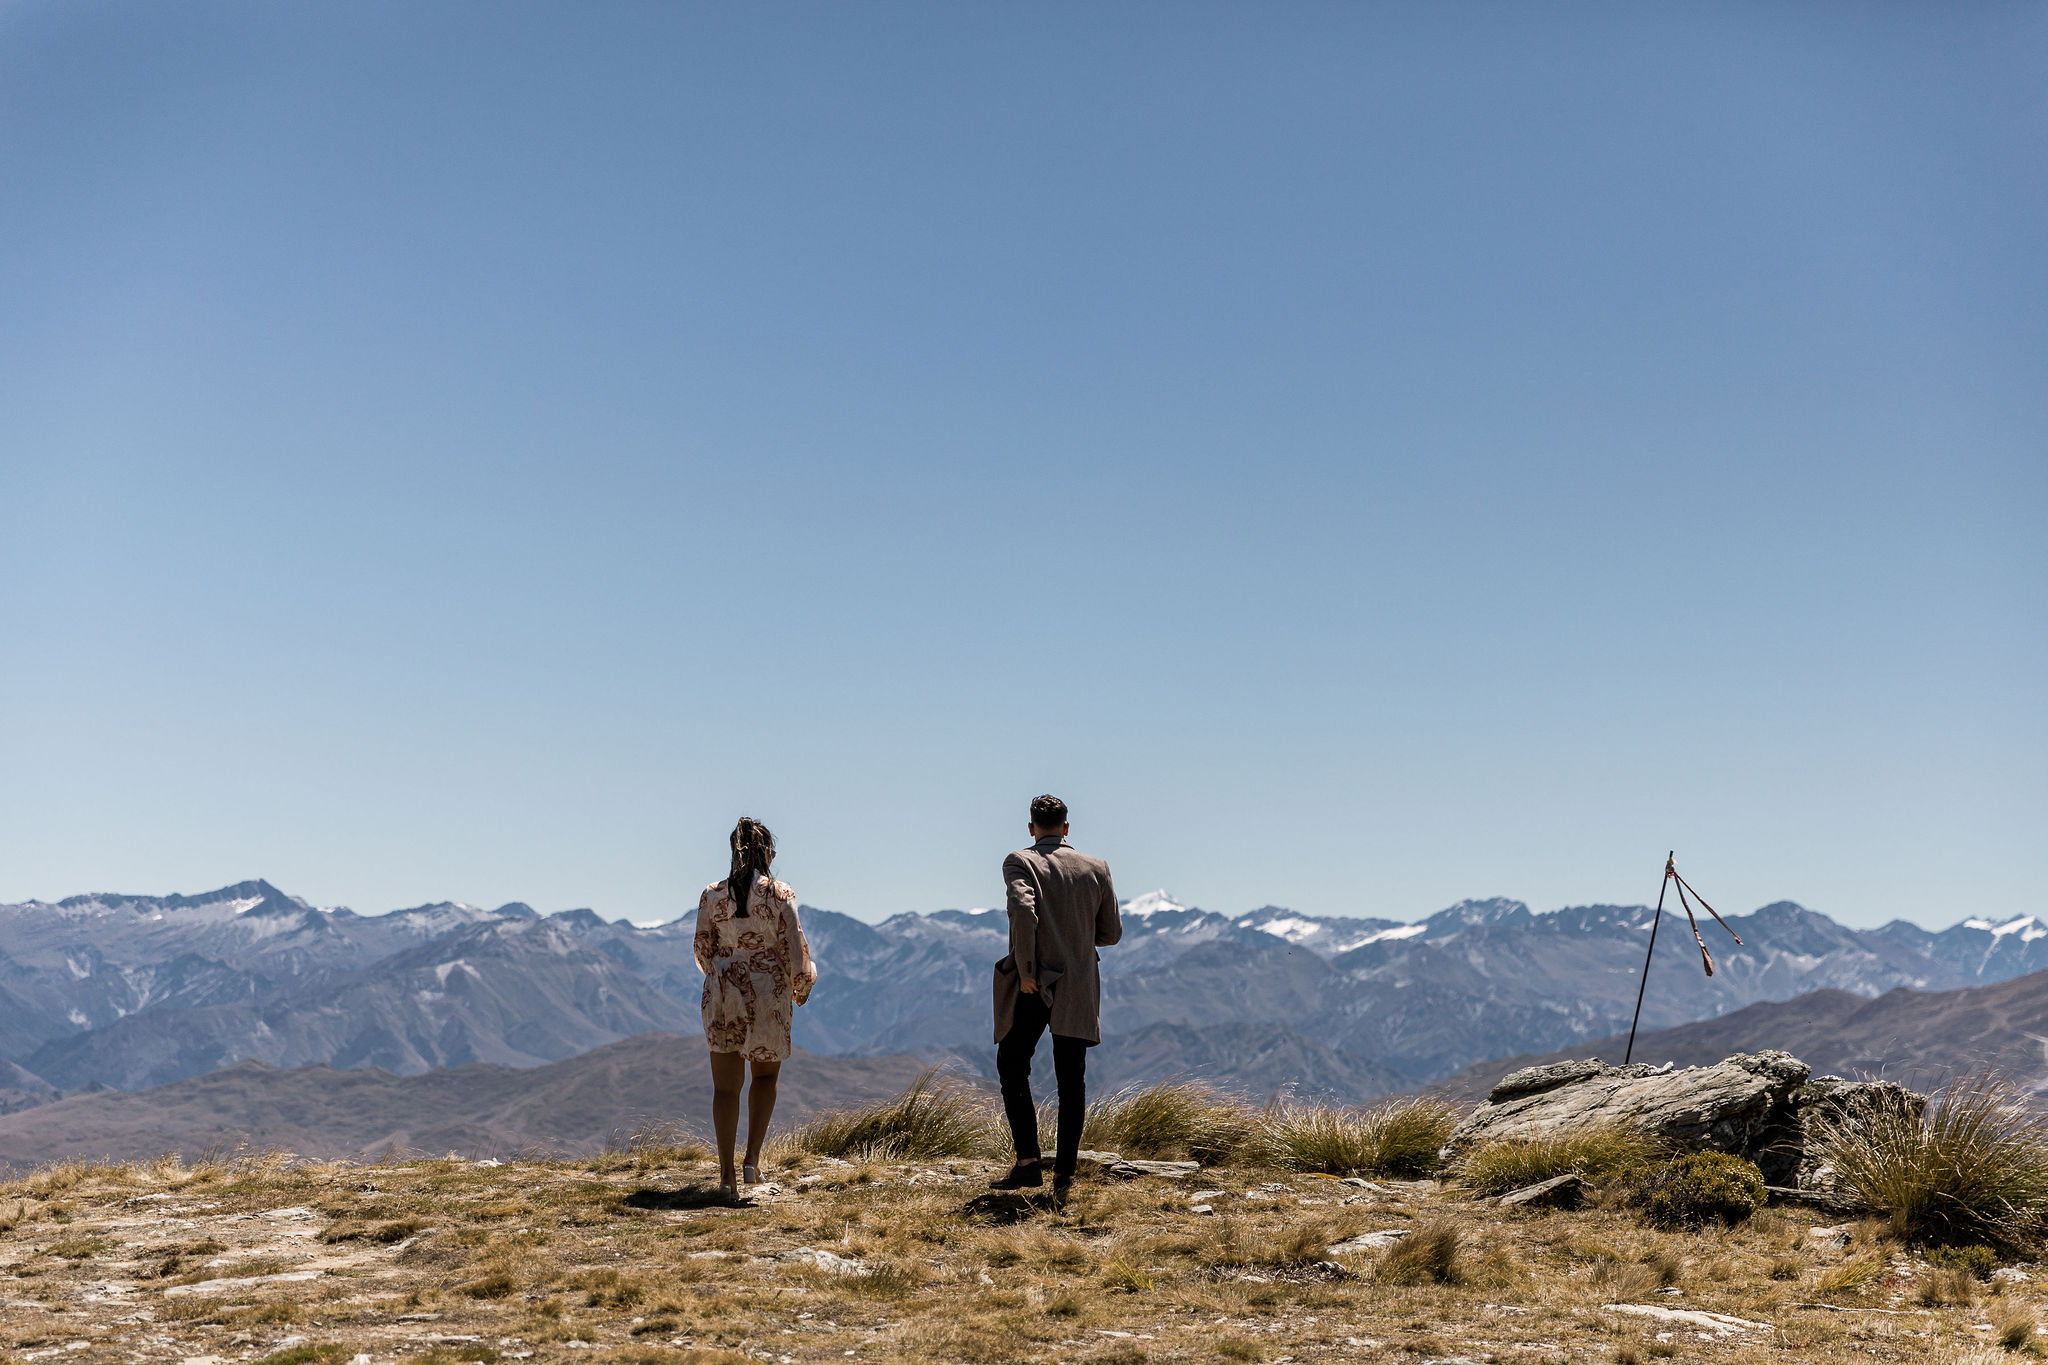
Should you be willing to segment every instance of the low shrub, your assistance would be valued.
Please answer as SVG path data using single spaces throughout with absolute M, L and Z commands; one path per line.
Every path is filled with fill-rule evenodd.
M 1442 1101 L 1414 1098 L 1363 1109 L 1345 1109 L 1324 1105 L 1288 1105 L 1272 1107 L 1263 1118 L 1255 1147 L 1257 1156 L 1281 1169 L 1346 1176 L 1375 1176 L 1398 1179 L 1425 1176 L 1439 1167 L 1439 1152 L 1458 1123 L 1458 1111 Z
M 1641 1170 L 1666 1154 L 1664 1146 L 1650 1135 L 1623 1124 L 1590 1124 L 1575 1130 L 1529 1138 L 1501 1139 L 1479 1144 L 1459 1161 L 1454 1172 L 1460 1182 L 1481 1195 L 1498 1195 L 1565 1174 L 1575 1174 L 1596 1183 Z
M 1649 1222 L 1664 1228 L 1697 1227 L 1713 1221 L 1732 1226 L 1746 1219 L 1765 1204 L 1767 1197 L 1761 1173 L 1753 1163 L 1729 1154 L 1709 1151 L 1687 1154 L 1653 1168 L 1641 1180 L 1635 1193 Z
M 1964 1246 L 1936 1246 L 1926 1249 L 1925 1258 L 1932 1267 L 1961 1270 L 1980 1280 L 1987 1280 L 1999 1262 L 1995 1251 L 1987 1246 L 1977 1244 Z
M 807 1154 L 853 1160 L 920 1160 L 997 1154 L 997 1117 L 986 1097 L 933 1068 L 922 1073 L 907 1089 L 889 1100 L 818 1114 L 791 1131 L 783 1141 L 793 1149 Z

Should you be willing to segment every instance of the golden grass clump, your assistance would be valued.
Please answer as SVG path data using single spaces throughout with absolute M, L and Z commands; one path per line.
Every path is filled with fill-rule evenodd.
M 818 1114 L 792 1130 L 782 1141 L 788 1149 L 811 1155 L 853 1160 L 896 1161 L 978 1156 L 993 1153 L 998 1120 L 987 1097 L 930 1067 L 899 1095 L 876 1103 Z
M 1823 1272 L 1816 1282 L 1816 1289 L 1823 1295 L 1856 1294 L 1877 1282 L 1884 1274 L 1887 1264 L 1887 1256 L 1881 1250 L 1870 1252 L 1842 1263 Z
M 1249 1259 L 1261 1264 L 1280 1267 L 1306 1264 L 1326 1259 L 1331 1245 L 1345 1240 L 1362 1230 L 1364 1219 L 1355 1213 L 1342 1213 L 1290 1223 L 1265 1237 Z
M 1968 1306 L 1974 1302 L 1974 1281 L 1966 1271 L 1955 1268 L 1935 1271 L 1920 1283 L 1914 1301 L 1923 1307 L 1936 1308 L 1951 1306 Z
M 1965 1246 L 1932 1246 L 1925 1251 L 1925 1258 L 1931 1266 L 1963 1270 L 1980 1280 L 1988 1280 L 1998 1264 L 1996 1253 L 1988 1246 L 1977 1244 Z
M 1428 1284 L 1456 1284 L 1463 1280 L 1463 1269 L 1460 1261 L 1461 1235 L 1457 1224 L 1447 1221 L 1437 1221 L 1417 1228 L 1383 1252 L 1374 1266 L 1374 1278 L 1379 1283 L 1400 1286 Z
M 336 1343 L 320 1344 L 305 1343 L 273 1352 L 258 1359 L 254 1365 L 322 1365 L 326 1362 L 349 1358 L 354 1352 L 352 1347 Z
M 2034 1310 L 2025 1304 L 2012 1304 L 1993 1319 L 1994 1332 L 2000 1345 L 2007 1351 L 2018 1351 L 2038 1348 L 2038 1342 L 2035 1336 L 2038 1323 Z
M 1121 1258 L 1116 1258 L 1109 1263 L 1104 1272 L 1104 1286 L 1112 1290 L 1127 1293 L 1143 1293 L 1153 1289 L 1155 1283 L 1149 1274 Z
M 665 1165 L 683 1165 L 708 1158 L 712 1149 L 704 1139 L 686 1125 L 674 1120 L 644 1119 L 630 1131 L 613 1133 L 607 1141 L 604 1155 L 591 1164 L 601 1171 L 618 1164 L 628 1164 L 642 1170 Z
M 1478 1144 L 1457 1163 L 1454 1174 L 1461 1183 L 1480 1194 L 1497 1195 L 1569 1173 L 1597 1183 L 1649 1165 L 1665 1154 L 1662 1144 L 1653 1136 L 1623 1124 L 1595 1124 L 1574 1130 L 1530 1138 L 1501 1139 Z
M 1158 1159 L 1192 1159 L 1213 1165 L 1240 1151 L 1258 1130 L 1258 1115 L 1241 1100 L 1199 1080 L 1178 1080 L 1118 1090 L 1090 1105 L 1080 1144 L 1085 1149 L 1113 1151 L 1127 1157 Z M 1052 1126 L 1049 1112 L 1041 1115 L 1040 1128 L 1050 1139 Z
M 1459 1113 L 1446 1102 L 1426 1098 L 1396 1101 L 1362 1109 L 1345 1109 L 1327 1105 L 1299 1104 L 1275 1106 L 1264 1115 L 1255 1147 L 1257 1156 L 1281 1169 L 1337 1175 L 1413 1178 L 1434 1172 L 1439 1163 L 1438 1153 L 1458 1123 Z
M 2048 1126 L 2026 1106 L 2024 1095 L 2008 1081 L 1986 1075 L 1950 1082 L 1930 1098 L 1921 1114 L 1907 1095 L 1885 1092 L 1853 1112 L 1814 1119 L 1809 1135 L 1840 1188 L 1888 1215 L 1893 1233 L 1915 1240 L 1954 1244 L 1980 1242 L 2015 1250 L 2038 1245 L 2048 1224 Z

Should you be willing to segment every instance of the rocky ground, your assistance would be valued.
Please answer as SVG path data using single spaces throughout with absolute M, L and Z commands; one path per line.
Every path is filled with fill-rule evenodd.
M 1930 1267 L 1869 1223 L 1829 1227 L 1818 1212 L 1769 1209 L 1738 1229 L 1663 1234 L 1622 1208 L 1503 1209 L 1432 1183 L 1377 1185 L 1248 1169 L 1085 1177 L 1065 1208 L 984 1192 L 993 1165 L 968 1161 L 866 1167 L 814 1158 L 781 1167 L 745 1207 L 717 1204 L 701 1154 L 675 1149 L 581 1162 L 351 1164 L 261 1160 L 216 1166 L 54 1167 L 0 1189 L 0 1359 L 302 1362 L 603 1361 L 661 1362 L 1228 1361 L 1758 1362 L 1995 1359 L 2001 1335 L 2030 1351 L 2024 1327 L 2045 1296 L 2032 1268 L 2005 1269 L 1988 1281 Z

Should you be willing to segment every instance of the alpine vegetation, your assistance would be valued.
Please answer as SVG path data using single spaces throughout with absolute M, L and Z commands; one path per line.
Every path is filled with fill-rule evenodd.
M 1439 1152 L 1457 1125 L 1459 1113 L 1446 1102 L 1426 1098 L 1398 1100 L 1356 1110 L 1317 1104 L 1281 1104 L 1263 1114 L 1258 1135 L 1258 1154 L 1278 1168 L 1343 1176 L 1372 1176 L 1407 1179 L 1426 1175 L 1439 1168 Z
M 2048 1130 L 2023 1093 L 2008 1080 L 1990 1075 L 1950 1080 L 1921 1109 L 1912 1097 L 1885 1093 L 1863 1110 L 1821 1116 L 1813 1122 L 1810 1138 L 1837 1184 L 1869 1207 L 1886 1212 L 1895 1233 L 1924 1243 L 1946 1245 L 1985 1243 L 2010 1249 L 2037 1246 L 2048 1229 Z

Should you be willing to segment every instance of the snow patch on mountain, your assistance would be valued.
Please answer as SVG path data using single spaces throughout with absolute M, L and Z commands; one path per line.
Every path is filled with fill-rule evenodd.
M 1960 927 L 1991 933 L 1995 941 L 2010 934 L 2018 933 L 2022 942 L 2031 942 L 2039 938 L 2048 937 L 2048 927 L 2033 915 L 2025 915 L 2003 924 L 1998 924 L 1982 919 L 1970 919 L 1963 921 Z
M 1300 943 L 1317 935 L 1322 926 L 1313 921 L 1296 917 L 1284 917 L 1269 920 L 1255 926 L 1263 931 L 1295 943 Z M 1250 918 L 1246 916 L 1242 923 Z
M 1139 895 L 1122 903 L 1121 910 L 1124 914 L 1144 917 L 1163 912 L 1176 912 L 1188 910 L 1188 906 L 1180 902 L 1168 891 L 1161 889 Z

